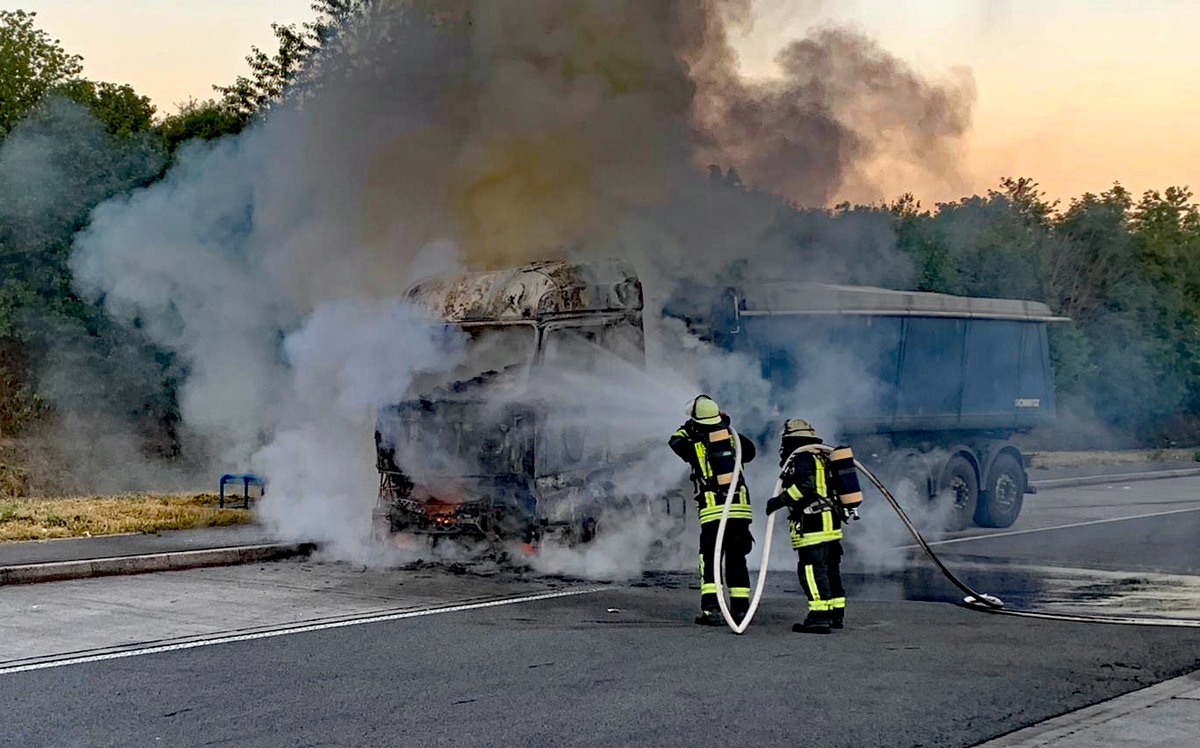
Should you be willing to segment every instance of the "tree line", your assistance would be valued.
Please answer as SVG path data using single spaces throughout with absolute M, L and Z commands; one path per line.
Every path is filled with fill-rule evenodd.
M 324 0 L 314 5 L 316 21 L 300 26 L 273 26 L 278 48 L 272 53 L 251 49 L 248 74 L 215 89 L 214 98 L 186 103 L 166 116 L 129 85 L 86 79 L 82 61 L 37 27 L 35 13 L 0 10 L 0 438 L 37 426 L 62 408 L 90 409 L 134 423 L 161 455 L 178 453 L 176 385 L 187 376 L 187 364 L 155 346 L 136 329 L 111 323 L 98 305 L 77 298 L 71 287 L 70 247 L 97 204 L 163 178 L 188 142 L 236 134 L 280 103 L 290 87 L 319 84 L 304 79 L 315 54 L 354 11 L 356 0 Z M 898 287 L 955 294 L 1040 300 L 1071 322 L 1052 326 L 1051 346 L 1061 407 L 1133 445 L 1200 444 L 1200 212 L 1189 189 L 1174 186 L 1134 196 L 1119 184 L 1060 203 L 1049 200 L 1033 179 L 1012 177 L 986 193 L 925 208 L 910 194 L 884 205 L 843 205 L 821 212 L 788 207 L 780 230 L 794 229 L 796 251 L 803 251 L 812 220 L 884 226 L 911 272 L 887 282 Z

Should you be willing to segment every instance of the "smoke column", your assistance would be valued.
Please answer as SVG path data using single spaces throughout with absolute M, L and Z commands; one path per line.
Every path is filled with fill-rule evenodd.
M 219 446 L 219 470 L 260 468 L 271 482 L 262 515 L 283 537 L 327 540 L 335 556 L 361 559 L 375 490 L 370 426 L 376 410 L 395 401 L 415 375 L 454 367 L 462 344 L 398 300 L 413 280 L 442 271 L 506 267 L 536 258 L 618 256 L 633 262 L 647 289 L 651 373 L 621 375 L 607 400 L 657 404 L 648 417 L 623 422 L 632 435 L 665 441 L 697 387 L 712 388 L 731 412 L 760 408 L 765 385 L 752 362 L 715 357 L 656 312 L 690 283 L 728 277 L 764 261 L 811 269 L 791 238 L 774 229 L 793 201 L 819 208 L 835 195 L 866 188 L 874 171 L 893 161 L 939 174 L 953 173 L 953 145 L 969 121 L 970 87 L 935 87 L 854 32 L 826 28 L 785 48 L 784 80 L 757 86 L 740 81 L 725 27 L 746 20 L 746 3 L 679 1 L 548 0 L 523 3 L 463 2 L 364 3 L 362 12 L 313 64 L 314 85 L 238 137 L 186 146 L 168 177 L 130 197 L 103 204 L 75 244 L 72 265 L 79 291 L 184 359 L 189 370 L 181 395 L 184 420 Z M 887 236 L 861 243 L 860 229 L 846 226 L 813 236 L 802 254 L 829 258 L 847 235 L 871 258 L 888 253 Z M 680 477 L 665 449 L 653 478 L 641 466 L 627 474 L 642 484 Z M 737 169 L 756 191 L 714 177 L 707 165 Z M 567 382 L 559 397 L 582 398 Z M 682 372 L 672 381 L 653 373 Z

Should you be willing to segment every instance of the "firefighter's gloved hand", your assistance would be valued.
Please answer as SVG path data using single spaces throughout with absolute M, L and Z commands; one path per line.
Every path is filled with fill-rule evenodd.
M 857 508 L 842 509 L 843 521 L 846 522 L 853 520 L 858 521 L 860 518 Z
M 785 504 L 782 496 L 776 496 L 769 499 L 766 503 L 766 512 L 768 516 L 777 511 L 785 506 Z

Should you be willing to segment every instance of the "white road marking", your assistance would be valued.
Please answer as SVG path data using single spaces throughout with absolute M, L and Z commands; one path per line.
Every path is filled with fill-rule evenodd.
M 211 638 L 158 646 L 145 647 L 106 653 L 65 658 L 9 667 L 0 667 L 0 676 L 23 672 L 182 650 L 345 627 L 466 611 L 595 593 L 607 588 L 592 588 L 545 593 L 505 599 L 383 614 L 322 623 L 280 628 L 267 631 L 243 634 L 216 636 Z
M 1189 508 L 1121 517 L 1101 519 L 1021 530 L 999 532 L 980 535 L 928 542 L 928 546 L 937 546 L 985 540 L 1002 537 L 1006 537 L 1058 530 L 1075 528 L 1109 523 L 1165 516 L 1200 511 L 1200 507 Z M 913 544 L 900 547 L 899 550 L 917 549 L 919 545 Z

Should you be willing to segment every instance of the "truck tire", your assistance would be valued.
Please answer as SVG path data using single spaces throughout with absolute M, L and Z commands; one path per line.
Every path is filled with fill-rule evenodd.
M 915 450 L 908 449 L 894 454 L 888 461 L 883 473 L 886 486 L 900 502 L 910 508 L 926 506 L 931 498 L 929 468 L 924 458 Z
M 986 492 L 975 513 L 975 521 L 979 526 L 1001 528 L 1011 526 L 1019 515 L 1023 505 L 1023 498 L 1026 486 L 1026 477 L 1024 471 L 1016 458 L 1007 452 L 999 454 L 990 469 L 985 485 Z
M 960 454 L 951 457 L 942 470 L 937 500 L 948 502 L 945 526 L 946 530 L 960 530 L 971 526 L 978 508 L 979 486 L 974 466 L 967 458 Z

